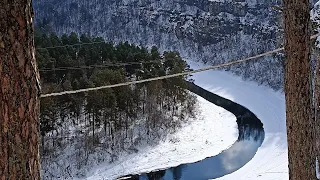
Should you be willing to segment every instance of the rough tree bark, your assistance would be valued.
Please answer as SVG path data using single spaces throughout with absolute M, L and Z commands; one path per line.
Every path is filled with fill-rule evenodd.
M 285 35 L 285 51 L 286 55 L 285 66 L 285 85 L 286 107 L 286 118 L 287 124 L 288 146 L 289 170 L 289 178 L 292 180 L 309 180 L 316 179 L 315 172 L 314 139 L 313 129 L 312 108 L 312 98 L 310 71 L 311 73 L 310 54 L 310 29 L 309 0 L 283 0 L 284 11 Z
M 34 32 L 32 18 L 32 0 L 0 0 L 0 180 L 15 179 L 27 180 L 30 179 L 35 180 L 40 178 L 39 147 L 39 122 L 38 118 L 39 112 L 39 74 L 36 66 L 33 34 Z

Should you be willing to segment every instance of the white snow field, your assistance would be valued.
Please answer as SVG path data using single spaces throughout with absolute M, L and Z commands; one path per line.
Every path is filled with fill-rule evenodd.
M 165 141 L 160 142 L 157 146 L 153 147 L 141 148 L 138 153 L 119 158 L 119 161 L 111 164 L 108 163 L 100 164 L 87 174 L 89 180 L 108 180 L 114 179 L 120 176 L 134 173 L 135 174 L 160 169 L 164 169 L 186 163 L 195 162 L 199 160 L 219 154 L 222 151 L 230 147 L 238 138 L 238 133 L 236 121 L 236 117 L 229 112 L 213 104 L 198 96 L 199 106 L 200 112 L 197 113 L 197 118 L 184 125 L 184 127 L 174 134 L 167 137 Z
M 136 174 L 157 169 L 164 169 L 167 167 L 173 167 L 183 163 L 195 162 L 202 159 L 219 154 L 222 150 L 226 149 L 236 141 L 238 134 L 235 117 L 229 112 L 208 102 L 200 97 L 198 97 L 201 111 L 198 119 L 189 123 L 175 134 L 168 136 L 167 140 L 152 148 L 147 148 L 140 150 L 138 154 L 133 154 L 127 157 L 122 157 L 118 163 L 112 164 L 101 164 L 88 174 L 88 180 L 113 179 L 122 175 L 131 174 Z M 240 77 L 234 76 L 227 72 L 217 71 L 208 71 L 200 73 L 194 74 L 195 83 L 200 86 L 210 91 L 240 104 L 246 107 L 255 114 L 263 122 L 265 130 L 265 140 L 251 161 L 235 172 L 217 179 L 226 180 L 288 180 L 287 155 L 287 145 L 285 119 L 285 101 L 283 93 L 274 91 L 265 86 L 259 86 L 253 82 L 243 81 Z M 203 66 L 199 64 L 189 62 L 193 69 L 197 69 Z M 245 146 L 249 145 L 244 143 Z

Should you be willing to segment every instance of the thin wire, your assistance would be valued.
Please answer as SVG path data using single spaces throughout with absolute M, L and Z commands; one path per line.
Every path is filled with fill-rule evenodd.
M 99 41 L 95 42 L 85 43 L 80 43 L 69 45 L 52 46 L 46 47 L 42 47 L 36 48 L 36 50 L 45 49 L 52 49 L 56 48 L 69 47 L 75 46 L 88 45 L 94 44 L 107 43 L 106 41 Z M 310 37 L 310 39 L 314 39 L 320 35 L 320 33 L 319 33 L 317 34 L 316 34 Z
M 136 81 L 132 81 L 116 84 L 103 86 L 92 88 L 83 89 L 68 91 L 66 91 L 58 93 L 44 94 L 40 96 L 42 98 L 55 96 L 59 96 L 69 94 L 74 94 L 84 92 L 99 90 L 104 89 L 117 87 L 130 85 L 143 83 L 153 81 L 171 78 L 181 76 L 183 76 L 206 71 L 219 68 L 241 63 L 247 61 L 255 59 L 261 57 L 279 52 L 285 49 L 282 47 L 277 49 L 260 54 L 246 58 L 218 65 L 202 68 L 196 70 L 190 71 L 174 74 L 163 76 L 157 77 L 141 80 Z M 310 39 L 314 39 L 319 36 L 320 36 L 320 33 L 317 34 L 312 36 L 311 35 Z
M 161 61 L 159 60 L 153 60 L 155 61 L 139 62 L 135 62 L 117 63 L 106 63 L 102 65 L 98 65 L 84 66 L 64 67 L 48 68 L 44 68 L 38 70 L 41 72 L 58 71 L 73 70 L 86 69 L 101 68 L 105 68 L 113 66 L 120 66 L 137 65 L 148 64 L 157 63 L 161 63 Z
M 59 48 L 68 47 L 78 46 L 85 45 L 90 45 L 94 44 L 107 43 L 106 41 L 100 41 L 96 42 L 84 43 L 80 43 L 69 45 L 64 45 L 56 46 L 42 47 L 36 48 L 36 50 L 51 49 Z

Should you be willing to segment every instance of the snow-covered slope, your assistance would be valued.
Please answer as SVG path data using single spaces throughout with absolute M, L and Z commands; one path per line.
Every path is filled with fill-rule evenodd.
M 107 163 L 98 165 L 93 171 L 87 174 L 88 180 L 113 179 L 123 175 L 135 173 L 140 173 L 158 169 L 165 169 L 165 168 L 179 165 L 183 163 L 194 162 L 218 154 L 232 145 L 238 139 L 238 133 L 236 119 L 233 114 L 207 101 L 200 97 L 198 97 L 200 111 L 198 115 L 198 119 L 187 124 L 176 133 L 167 137 L 165 141 L 159 143 L 157 146 L 139 150 L 139 153 L 120 158 L 118 162 L 111 164 Z
M 251 110 L 263 122 L 265 130 L 265 140 L 251 161 L 235 172 L 217 179 L 226 180 L 234 179 L 253 180 L 259 179 L 264 180 L 276 179 L 277 180 L 288 180 L 287 155 L 287 146 L 285 122 L 285 110 L 284 95 L 280 92 L 276 92 L 264 86 L 259 86 L 254 82 L 247 82 L 226 72 L 216 71 L 208 71 L 200 73 L 194 75 L 195 83 L 210 91 L 240 104 Z M 147 150 L 140 154 L 133 155 L 125 158 L 120 164 L 109 166 L 101 166 L 91 173 L 89 179 L 108 179 L 122 175 L 142 172 L 174 166 L 180 163 L 185 163 L 199 160 L 207 156 L 214 155 L 218 153 L 229 145 L 235 140 L 237 134 L 234 128 L 234 118 L 227 112 L 205 101 L 199 97 L 200 105 L 204 112 L 208 112 L 206 118 L 189 124 L 176 134 L 174 139 L 178 140 L 178 142 L 172 143 L 170 136 L 167 141 L 159 144 L 157 147 Z M 190 62 L 192 68 L 196 69 L 202 67 L 198 64 Z M 207 132 L 214 133 L 217 136 L 206 136 Z M 214 110 L 215 114 L 210 113 Z M 197 138 L 201 138 L 200 142 Z

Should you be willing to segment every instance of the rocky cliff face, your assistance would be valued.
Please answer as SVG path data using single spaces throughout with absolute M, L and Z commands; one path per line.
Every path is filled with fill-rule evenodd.
M 74 32 L 101 36 L 108 40 L 116 42 L 122 41 L 126 41 L 140 45 L 149 46 L 156 45 L 161 51 L 170 50 L 177 50 L 185 58 L 195 61 L 202 61 L 209 64 L 217 64 L 249 56 L 273 49 L 280 46 L 281 39 L 277 38 L 281 34 L 279 29 L 279 12 L 272 9 L 273 5 L 279 4 L 279 0 L 157 0 L 39 0 L 35 0 L 34 4 L 36 23 L 43 22 L 50 24 L 58 34 Z M 283 73 L 281 59 L 279 55 L 265 57 L 260 61 L 254 61 L 236 65 L 226 69 L 231 71 L 247 79 L 258 81 L 259 83 L 266 84 L 276 89 L 281 88 L 283 81 Z

